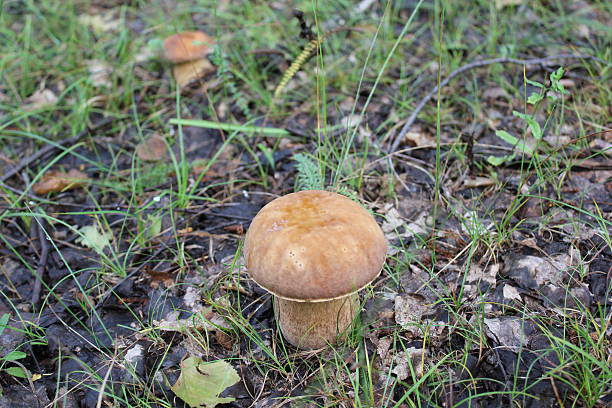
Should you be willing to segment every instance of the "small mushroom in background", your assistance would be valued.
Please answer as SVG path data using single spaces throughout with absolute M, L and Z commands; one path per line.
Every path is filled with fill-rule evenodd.
M 215 71 L 216 69 L 205 56 L 213 52 L 215 41 L 212 37 L 200 31 L 188 31 L 175 34 L 167 38 L 163 42 L 163 52 L 166 59 L 174 64 L 172 71 L 174 79 L 181 88 Z
M 283 335 L 294 346 L 304 349 L 318 349 L 335 342 L 339 336 L 348 329 L 359 310 L 360 303 L 357 292 L 366 286 L 380 274 L 386 257 L 387 245 L 382 231 L 372 216 L 358 204 L 341 195 L 327 191 L 309 190 L 290 194 L 276 199 L 264 206 L 254 218 L 246 235 L 244 251 L 248 273 L 255 282 L 274 295 L 275 313 Z
M 212 37 L 200 31 L 185 31 L 173 35 L 166 38 L 163 42 L 164 55 L 166 59 L 173 63 L 182 63 L 200 59 L 212 52 L 215 41 Z

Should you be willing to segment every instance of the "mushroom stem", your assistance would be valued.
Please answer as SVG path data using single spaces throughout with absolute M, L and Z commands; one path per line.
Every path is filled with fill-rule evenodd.
M 300 302 L 274 297 L 275 311 L 282 333 L 287 341 L 298 348 L 309 350 L 319 349 L 336 342 L 338 336 L 344 333 L 351 324 L 360 307 L 359 296 L 355 293 L 338 299 L 319 302 Z

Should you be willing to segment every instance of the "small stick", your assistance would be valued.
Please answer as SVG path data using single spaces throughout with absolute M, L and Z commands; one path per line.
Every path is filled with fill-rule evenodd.
M 96 408 L 101 408 L 102 406 L 103 400 L 105 393 L 106 392 L 104 392 L 115 362 L 115 358 L 113 358 L 110 363 L 108 367 L 107 371 L 100 386 L 98 393 L 98 397 L 97 401 Z
M 37 229 L 40 248 L 40 254 L 39 263 L 35 273 L 35 280 L 31 300 L 33 305 L 37 305 L 40 299 L 40 295 L 42 286 L 42 281 L 48 260 L 50 246 L 47 240 L 46 234 L 43 228 L 43 221 L 42 217 L 35 220 Z
M 554 394 L 557 401 L 557 402 L 561 408 L 565 408 L 565 407 L 562 400 L 561 399 L 554 379 L 551 375 L 551 377 L 549 377 Z
M 560 54 L 562 55 L 551 56 L 542 58 L 526 59 L 519 59 L 507 57 L 503 57 L 491 59 L 475 61 L 462 66 L 455 70 L 438 85 L 437 85 L 424 97 L 420 100 L 415 109 L 408 118 L 406 122 L 397 136 L 395 136 L 389 152 L 395 151 L 403 139 L 414 123 L 418 115 L 433 96 L 437 94 L 439 87 L 443 87 L 449 83 L 453 78 L 462 73 L 475 68 L 500 63 L 507 63 L 525 65 L 546 65 L 555 60 L 564 59 L 590 59 L 607 64 L 608 63 L 596 57 L 588 55 L 568 54 Z

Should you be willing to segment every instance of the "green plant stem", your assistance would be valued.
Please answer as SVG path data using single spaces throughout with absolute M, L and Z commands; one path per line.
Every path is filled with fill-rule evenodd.
M 192 119 L 171 119 L 169 123 L 173 125 L 193 126 L 228 131 L 240 131 L 248 133 L 261 133 L 274 136 L 291 136 L 290 132 L 284 129 L 280 128 L 263 127 L 220 123 L 206 120 Z

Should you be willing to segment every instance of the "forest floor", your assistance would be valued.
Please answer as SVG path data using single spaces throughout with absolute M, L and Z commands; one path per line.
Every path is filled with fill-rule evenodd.
M 606 1 L 482 0 L 273 2 L 253 1 L 26 0 L 0 2 L 0 407 L 361 407 L 612 407 L 612 123 L 610 74 L 612 6 Z M 362 310 L 350 332 L 338 343 L 317 351 L 300 351 L 284 341 L 277 328 L 270 294 L 250 280 L 241 254 L 245 231 L 260 208 L 276 197 L 301 189 L 325 189 L 349 196 L 374 214 L 390 246 L 382 274 L 360 294 Z M 174 65 L 162 50 L 169 35 L 196 30 L 210 35 L 211 45 L 197 60 Z

